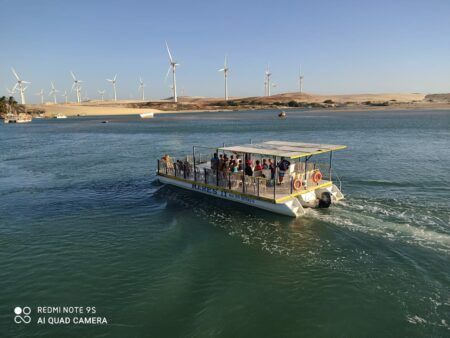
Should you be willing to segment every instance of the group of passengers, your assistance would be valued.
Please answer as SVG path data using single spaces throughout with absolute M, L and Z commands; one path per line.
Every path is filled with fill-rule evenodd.
M 182 172 L 184 176 L 190 176 L 192 171 L 192 166 L 189 162 L 187 158 L 183 161 L 179 160 L 179 159 L 174 162 L 173 163 L 173 159 L 168 155 L 166 154 L 161 158 L 161 162 L 162 168 L 167 168 L 167 170 L 172 171 L 175 169 L 175 173 L 178 177 Z
M 277 164 L 271 159 L 262 158 L 262 161 L 256 160 L 254 164 L 248 153 L 245 157 L 245 166 L 243 166 L 243 161 L 240 157 L 240 155 L 232 155 L 228 158 L 228 154 L 219 154 L 215 153 L 211 159 L 211 168 L 214 172 L 218 171 L 225 179 L 229 173 L 237 173 L 244 172 L 246 176 L 261 177 L 267 178 L 263 171 L 270 170 L 270 180 L 274 179 L 277 166 L 279 170 L 279 182 L 282 182 L 286 171 L 289 170 L 290 162 L 283 158 Z

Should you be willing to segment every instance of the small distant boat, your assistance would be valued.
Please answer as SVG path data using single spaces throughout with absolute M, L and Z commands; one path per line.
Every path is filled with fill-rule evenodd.
M 109 123 L 109 121 L 107 120 L 103 120 L 105 121 L 101 121 L 101 123 Z
M 54 118 L 59 119 L 66 119 L 67 117 L 68 116 L 59 113 L 55 116 L 54 117 Z
M 4 123 L 27 123 L 32 121 L 32 119 L 31 115 L 25 114 L 14 115 L 12 114 L 7 114 L 4 119 Z
M 278 117 L 282 118 L 286 118 L 286 113 L 283 111 L 281 111 L 278 115 Z
M 154 113 L 149 112 L 147 113 L 143 113 L 139 114 L 141 118 L 152 118 L 154 117 Z

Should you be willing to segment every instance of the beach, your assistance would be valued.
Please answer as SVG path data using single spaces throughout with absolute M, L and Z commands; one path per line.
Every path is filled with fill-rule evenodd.
M 302 108 L 311 109 L 321 109 L 347 111 L 374 110 L 448 109 L 450 109 L 450 101 L 446 99 L 434 100 L 427 99 L 427 95 L 418 93 L 355 94 L 339 95 L 319 95 L 295 93 L 286 93 L 263 97 L 230 98 L 227 105 L 222 98 L 190 97 L 180 97 L 177 104 L 167 100 L 140 101 L 134 100 L 104 101 L 91 101 L 80 103 L 32 105 L 26 105 L 29 109 L 45 111 L 45 116 L 51 117 L 57 114 L 62 114 L 68 116 L 94 116 L 117 115 L 138 115 L 142 113 L 169 114 L 174 113 L 207 112 L 218 112 L 242 110 L 250 110 L 281 109 L 285 110 Z M 291 106 L 293 102 L 297 103 L 297 107 Z

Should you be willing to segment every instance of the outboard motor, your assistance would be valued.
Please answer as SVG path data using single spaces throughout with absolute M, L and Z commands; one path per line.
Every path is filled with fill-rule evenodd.
M 331 193 L 329 192 L 323 192 L 318 202 L 318 207 L 321 208 L 327 208 L 331 205 L 332 199 Z

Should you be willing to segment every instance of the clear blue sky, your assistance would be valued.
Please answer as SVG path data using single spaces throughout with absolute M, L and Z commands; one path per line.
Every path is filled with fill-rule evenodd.
M 48 93 L 52 79 L 60 90 L 71 89 L 70 69 L 83 79 L 90 98 L 97 96 L 96 89 L 106 89 L 111 96 L 111 85 L 104 80 L 118 72 L 118 88 L 119 98 L 137 97 L 138 75 L 142 76 L 147 85 L 147 96 L 153 98 L 167 97 L 169 93 L 169 82 L 164 82 L 168 64 L 164 41 L 168 41 L 176 60 L 181 64 L 177 72 L 179 90 L 184 86 L 186 95 L 223 96 L 223 74 L 216 71 L 223 65 L 224 54 L 228 54 L 230 68 L 229 89 L 232 96 L 262 95 L 265 64 L 270 62 L 274 83 L 278 84 L 275 92 L 297 91 L 299 63 L 304 67 L 304 91 L 314 93 L 413 92 L 450 92 L 450 0 L 378 0 L 254 1 L 155 1 L 117 0 L 101 1 L 0 0 L 1 11 L 0 34 L 2 45 L 0 56 L 0 94 L 15 83 L 9 67 L 14 66 L 23 79 L 33 82 L 27 92 L 28 101 L 38 101 L 34 94 L 42 88 Z

